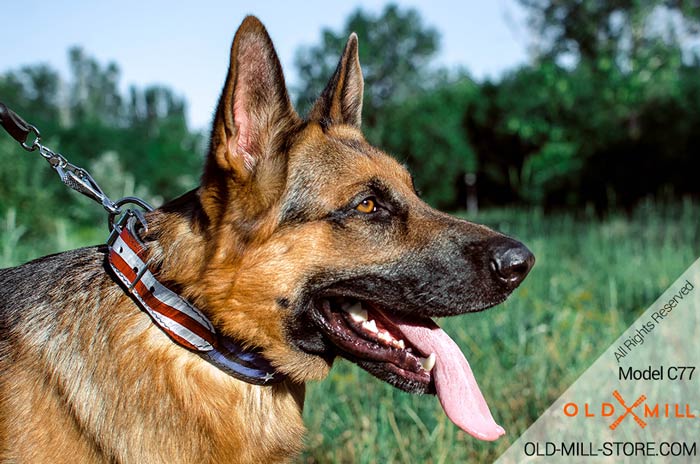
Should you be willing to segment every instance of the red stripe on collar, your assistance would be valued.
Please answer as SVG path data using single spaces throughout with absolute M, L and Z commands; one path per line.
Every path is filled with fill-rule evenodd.
M 149 262 L 147 250 L 132 231 L 133 223 L 127 213 L 115 226 L 108 242 L 109 250 L 108 262 L 114 274 L 144 311 L 148 313 L 154 323 L 179 345 L 196 352 L 204 359 L 230 375 L 246 382 L 258 385 L 267 385 L 277 383 L 285 379 L 258 350 L 245 350 L 231 339 L 218 336 L 212 324 L 204 314 L 184 299 L 160 283 L 147 267 Z

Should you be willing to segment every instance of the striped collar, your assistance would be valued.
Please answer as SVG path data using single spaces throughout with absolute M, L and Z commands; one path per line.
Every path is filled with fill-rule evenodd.
M 137 220 L 143 222 L 142 216 L 128 210 L 114 227 L 107 243 L 109 250 L 109 267 L 138 305 L 151 317 L 152 321 L 176 343 L 192 351 L 218 368 L 237 379 L 256 385 L 269 385 L 281 382 L 285 379 L 257 349 L 246 349 L 240 344 L 230 338 L 218 335 L 213 325 L 203 313 L 183 298 L 160 283 L 154 276 L 148 266 L 149 262 L 147 250 L 134 231 Z

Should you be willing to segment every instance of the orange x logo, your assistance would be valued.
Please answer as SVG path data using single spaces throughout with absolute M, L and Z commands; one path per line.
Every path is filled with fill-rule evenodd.
M 620 394 L 616 389 L 612 394 L 625 409 L 625 412 L 616 419 L 610 426 L 610 430 L 615 430 L 627 415 L 632 415 L 635 421 L 641 428 L 645 428 L 647 424 L 632 410 L 637 407 L 643 403 L 647 399 L 645 395 L 641 395 L 629 408 L 625 403 L 624 400 Z

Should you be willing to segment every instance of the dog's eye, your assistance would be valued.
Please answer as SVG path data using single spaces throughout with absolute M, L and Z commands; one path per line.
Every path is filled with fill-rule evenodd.
M 360 204 L 358 204 L 355 209 L 360 212 L 367 214 L 373 213 L 377 211 L 376 200 L 372 197 L 364 199 Z

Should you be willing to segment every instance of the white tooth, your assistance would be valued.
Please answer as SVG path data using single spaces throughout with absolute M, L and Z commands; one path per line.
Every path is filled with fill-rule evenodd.
M 364 311 L 360 313 L 352 313 L 350 314 L 352 319 L 356 322 L 362 323 L 363 322 L 367 321 L 368 316 L 366 311 Z
M 398 340 L 398 341 L 394 343 L 401 349 L 405 349 L 405 342 L 402 340 Z
M 362 322 L 367 321 L 368 314 L 366 310 L 362 308 L 361 304 L 359 302 L 347 308 L 343 308 L 351 317 L 355 322 Z
M 426 371 L 430 372 L 433 368 L 435 364 L 436 360 L 436 354 L 432 353 L 426 358 L 419 358 L 419 360 L 422 366 Z
M 377 333 L 378 329 L 374 320 L 369 320 L 371 321 L 366 321 L 362 323 L 362 327 L 367 330 L 373 333 Z
M 387 342 L 391 342 L 393 339 L 393 337 L 386 331 L 379 331 L 378 336 L 379 339 L 384 341 Z

